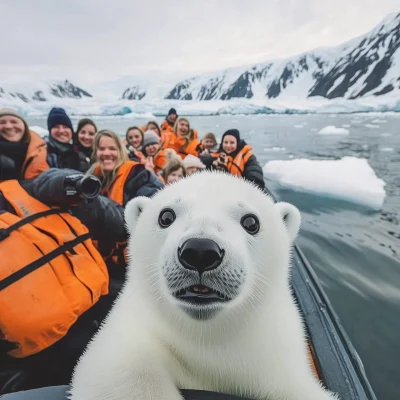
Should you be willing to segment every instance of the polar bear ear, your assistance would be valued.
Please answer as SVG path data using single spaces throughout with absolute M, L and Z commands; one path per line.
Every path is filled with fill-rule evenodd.
M 281 216 L 286 226 L 291 241 L 293 242 L 297 235 L 299 231 L 301 222 L 301 216 L 300 212 L 297 207 L 289 203 L 283 202 L 279 202 L 274 205 L 277 209 Z
M 125 222 L 127 228 L 130 233 L 134 231 L 136 224 L 143 210 L 147 206 L 151 203 L 151 199 L 143 196 L 139 196 L 129 201 L 126 206 L 124 214 Z

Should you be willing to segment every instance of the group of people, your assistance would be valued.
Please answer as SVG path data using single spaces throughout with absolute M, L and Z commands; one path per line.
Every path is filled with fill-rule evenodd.
M 150 121 L 142 127 L 133 126 L 127 129 L 125 141 L 129 159 L 144 163 L 146 168 L 153 172 L 167 184 L 203 169 L 219 169 L 245 178 L 257 184 L 260 188 L 265 189 L 262 170 L 253 153 L 251 146 L 241 139 L 239 131 L 235 129 L 230 129 L 223 134 L 220 145 L 218 145 L 215 134 L 210 131 L 200 138 L 197 130 L 191 128 L 189 120 L 183 117 L 178 117 L 176 110 L 171 108 L 165 120 L 160 127 L 156 121 Z
M 64 108 L 52 108 L 47 119 L 48 136 L 43 138 L 30 129 L 24 117 L 12 109 L 0 109 L 0 256 L 2 260 L 0 271 L 0 394 L 37 387 L 68 383 L 74 366 L 89 341 L 109 311 L 125 280 L 127 234 L 124 222 L 124 208 L 129 201 L 138 196 L 151 197 L 166 185 L 204 169 L 225 171 L 251 181 L 262 189 L 265 189 L 262 169 L 248 144 L 242 139 L 237 129 L 230 129 L 223 134 L 220 145 L 212 132 L 206 133 L 201 139 L 187 118 L 179 117 L 175 109 L 171 109 L 162 124 L 152 121 L 141 127 L 135 126 L 128 128 L 125 138 L 108 129 L 98 130 L 94 121 L 86 118 L 79 121 L 76 131 Z

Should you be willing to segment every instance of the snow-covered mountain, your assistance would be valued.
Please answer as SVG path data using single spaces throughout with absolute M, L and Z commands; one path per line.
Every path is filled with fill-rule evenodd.
M 146 94 L 146 90 L 142 88 L 138 85 L 135 85 L 125 90 L 122 95 L 121 99 L 126 100 L 141 100 Z
M 70 80 L 19 80 L 15 75 L 9 80 L 4 76 L 0 77 L 0 107 L 14 107 L 25 115 L 36 116 L 47 115 L 52 106 L 64 107 L 71 115 L 165 115 L 171 107 L 177 108 L 180 115 L 196 115 L 247 114 L 320 112 L 324 113 L 341 112 L 400 111 L 400 12 L 388 16 L 370 32 L 336 47 L 316 49 L 290 58 L 232 68 L 191 77 L 188 72 L 151 70 L 137 75 L 117 75 L 99 81 L 95 79 L 73 84 Z
M 250 66 L 228 69 L 210 74 L 204 74 L 179 82 L 164 98 L 171 100 L 227 100 L 237 98 L 243 98 L 256 100 L 278 98 L 304 98 L 316 96 L 321 96 L 328 99 L 339 98 L 354 99 L 371 95 L 379 96 L 392 92 L 400 92 L 400 12 L 388 16 L 375 28 L 366 34 L 337 47 L 311 51 L 289 59 L 267 62 Z
M 54 81 L 46 83 L 12 85 L 0 85 L 0 99 L 7 100 L 20 99 L 23 103 L 53 101 L 57 99 L 80 99 L 93 97 L 90 93 L 73 84 L 69 80 L 63 81 Z

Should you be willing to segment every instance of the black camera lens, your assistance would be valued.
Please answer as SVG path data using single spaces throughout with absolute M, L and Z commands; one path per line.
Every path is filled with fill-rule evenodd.
M 87 199 L 92 199 L 98 196 L 101 190 L 101 183 L 99 179 L 93 176 L 86 176 L 79 180 L 76 184 L 76 186 L 77 192 Z

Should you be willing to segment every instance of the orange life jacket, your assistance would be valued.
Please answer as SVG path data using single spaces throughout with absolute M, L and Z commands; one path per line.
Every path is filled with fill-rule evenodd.
M 0 337 L 11 343 L 15 343 L 15 348 L 7 353 L 16 358 L 22 358 L 39 352 L 61 339 L 81 315 L 95 304 L 101 296 L 108 293 L 109 278 L 107 268 L 102 258 L 93 245 L 86 227 L 76 218 L 61 209 L 50 208 L 29 195 L 20 185 L 16 179 L 0 183 L 0 191 L 6 200 L 15 210 L 15 214 L 7 211 L 0 214 L 0 319 Z
M 252 155 L 252 147 L 249 145 L 245 145 L 238 153 L 233 159 L 232 156 L 227 155 L 227 171 L 232 174 L 242 177 L 244 172 L 245 166 L 247 162 Z M 219 151 L 218 153 L 212 153 L 213 158 L 218 158 L 220 155 Z
M 119 167 L 115 178 L 113 182 L 109 188 L 102 189 L 101 194 L 105 196 L 123 206 L 125 206 L 124 201 L 124 188 L 127 180 L 133 168 L 140 163 L 133 161 L 126 161 Z M 101 177 L 101 169 L 98 164 L 93 173 L 93 175 L 97 177 Z
M 171 133 L 174 133 L 174 128 L 173 124 L 172 127 L 169 122 L 166 120 L 164 120 L 160 127 L 160 128 L 163 134 L 163 130 L 165 132 Z
M 199 152 L 197 149 L 202 147 L 199 139 L 195 138 L 189 141 L 188 145 L 184 148 L 183 148 L 186 142 L 185 137 L 178 137 L 175 132 L 169 135 L 164 143 L 163 148 L 164 149 L 170 148 L 175 150 L 179 154 L 182 159 L 185 159 L 187 155 L 191 154 L 197 157 L 199 156 Z
M 160 171 L 161 173 L 163 167 L 167 164 L 167 159 L 165 149 L 162 149 L 158 152 L 157 152 L 153 159 L 154 167 L 154 171 L 156 175 L 158 175 Z
M 108 189 L 102 189 L 101 194 L 116 202 L 122 206 L 125 206 L 124 201 L 124 188 L 127 180 L 133 168 L 140 163 L 133 161 L 126 161 L 119 167 L 114 181 Z M 125 264 L 127 260 L 127 242 L 126 241 L 122 242 L 118 242 L 115 248 L 110 256 L 113 261 L 120 264 L 123 263 Z M 92 174 L 100 178 L 101 174 L 101 169 L 99 165 L 98 165 Z

